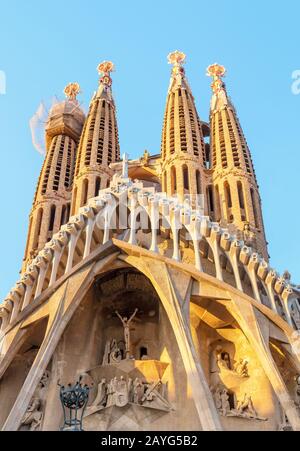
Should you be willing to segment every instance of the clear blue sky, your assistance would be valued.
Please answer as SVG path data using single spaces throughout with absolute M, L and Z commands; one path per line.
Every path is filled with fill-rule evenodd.
M 300 210 L 298 201 L 300 157 L 299 147 L 300 97 L 291 93 L 292 72 L 300 68 L 299 35 L 300 1 L 244 1 L 232 0 L 220 1 L 178 0 L 144 1 L 61 0 L 41 1 L 2 0 L 0 10 L 1 17 L 0 36 L 0 70 L 5 71 L 7 79 L 7 95 L 0 95 L 0 138 L 1 166 L 0 189 L 1 196 L 0 247 L 2 253 L 0 262 L 0 298 L 4 296 L 17 280 L 26 240 L 28 217 L 37 180 L 42 163 L 42 156 L 32 147 L 29 120 L 42 100 L 47 102 L 55 95 L 62 97 L 62 90 L 68 81 L 78 81 L 82 88 L 81 99 L 86 109 L 97 84 L 96 65 L 104 59 L 111 59 L 117 67 L 113 77 L 113 88 L 117 106 L 121 148 L 135 158 L 146 148 L 152 153 L 159 153 L 162 121 L 170 70 L 165 55 L 178 48 L 187 54 L 186 72 L 195 97 L 201 119 L 208 120 L 210 89 L 210 81 L 205 75 L 206 66 L 217 61 L 227 67 L 227 88 L 235 104 L 251 150 L 259 182 L 272 266 L 281 271 L 289 268 L 296 283 L 300 283 L 300 271 L 298 260 L 300 254 L 299 233 Z

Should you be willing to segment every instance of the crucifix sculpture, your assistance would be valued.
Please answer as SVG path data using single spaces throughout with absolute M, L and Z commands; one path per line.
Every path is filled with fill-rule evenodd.
M 117 310 L 115 312 L 121 321 L 123 325 L 124 331 L 125 348 L 126 358 L 127 360 L 130 356 L 130 324 L 135 316 L 138 310 L 137 307 L 134 312 L 129 319 L 126 316 L 122 317 Z

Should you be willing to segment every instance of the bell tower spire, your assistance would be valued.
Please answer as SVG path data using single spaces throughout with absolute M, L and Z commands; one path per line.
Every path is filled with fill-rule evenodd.
M 227 70 L 222 66 L 216 63 L 207 68 L 207 75 L 212 77 L 212 94 L 210 112 L 211 142 L 213 181 L 216 205 L 214 209 L 217 213 L 218 218 L 236 227 L 238 235 L 253 247 L 260 251 L 267 260 L 268 258 L 267 245 L 264 228 L 259 191 L 254 169 L 249 148 L 237 115 L 235 108 L 227 94 L 226 87 L 223 79 Z
M 29 219 L 29 228 L 22 270 L 24 271 L 28 263 L 35 257 L 38 252 L 51 238 L 69 218 L 77 146 L 81 133 L 85 117 L 76 98 L 80 91 L 80 87 L 78 83 L 70 83 L 64 88 L 65 100 L 54 105 L 50 110 L 45 129 L 46 154 L 38 182 Z
M 197 112 L 193 96 L 185 74 L 184 65 L 186 57 L 184 53 L 177 50 L 168 55 L 168 61 L 172 66 L 171 78 L 167 96 L 166 106 L 163 126 L 161 148 L 162 162 L 162 189 L 169 195 L 178 194 L 181 199 L 186 195 L 195 195 L 204 193 L 204 186 L 205 146 L 201 127 L 201 123 Z
M 120 158 L 118 131 L 116 116 L 116 110 L 111 88 L 112 84 L 111 73 L 114 69 L 113 63 L 109 61 L 105 61 L 98 65 L 97 69 L 100 75 L 99 86 L 92 99 L 79 144 L 75 172 L 75 178 L 72 201 L 72 214 L 75 214 L 80 207 L 86 204 L 88 199 L 97 195 L 100 189 L 106 188 L 112 175 L 112 172 L 109 167 L 110 163 L 117 162 Z

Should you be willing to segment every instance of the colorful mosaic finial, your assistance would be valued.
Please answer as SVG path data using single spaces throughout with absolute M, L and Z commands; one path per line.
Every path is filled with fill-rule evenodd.
M 65 86 L 64 93 L 69 100 L 76 100 L 77 95 L 80 93 L 80 85 L 76 82 L 71 82 L 66 87 Z

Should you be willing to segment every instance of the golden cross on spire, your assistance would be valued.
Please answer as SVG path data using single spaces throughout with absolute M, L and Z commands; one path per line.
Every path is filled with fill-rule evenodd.
M 112 80 L 110 76 L 110 73 L 115 70 L 114 64 L 110 61 L 104 61 L 98 65 L 97 68 L 99 74 L 101 75 L 100 82 L 108 86 L 111 86 L 112 82 Z
M 64 93 L 69 100 L 76 100 L 77 95 L 80 93 L 80 85 L 76 82 L 71 82 L 66 87 L 65 86 Z
M 186 55 L 182 52 L 177 50 L 176 51 L 169 53 L 168 58 L 167 56 L 169 64 L 173 64 L 175 66 L 180 66 L 184 64 L 185 62 Z
M 207 73 L 206 71 L 207 76 L 211 76 L 213 79 L 211 86 L 213 91 L 215 94 L 219 92 L 223 88 L 224 84 L 222 80 L 222 77 L 224 77 L 226 73 L 226 70 L 224 66 L 220 65 L 217 63 L 210 65 L 207 69 Z

